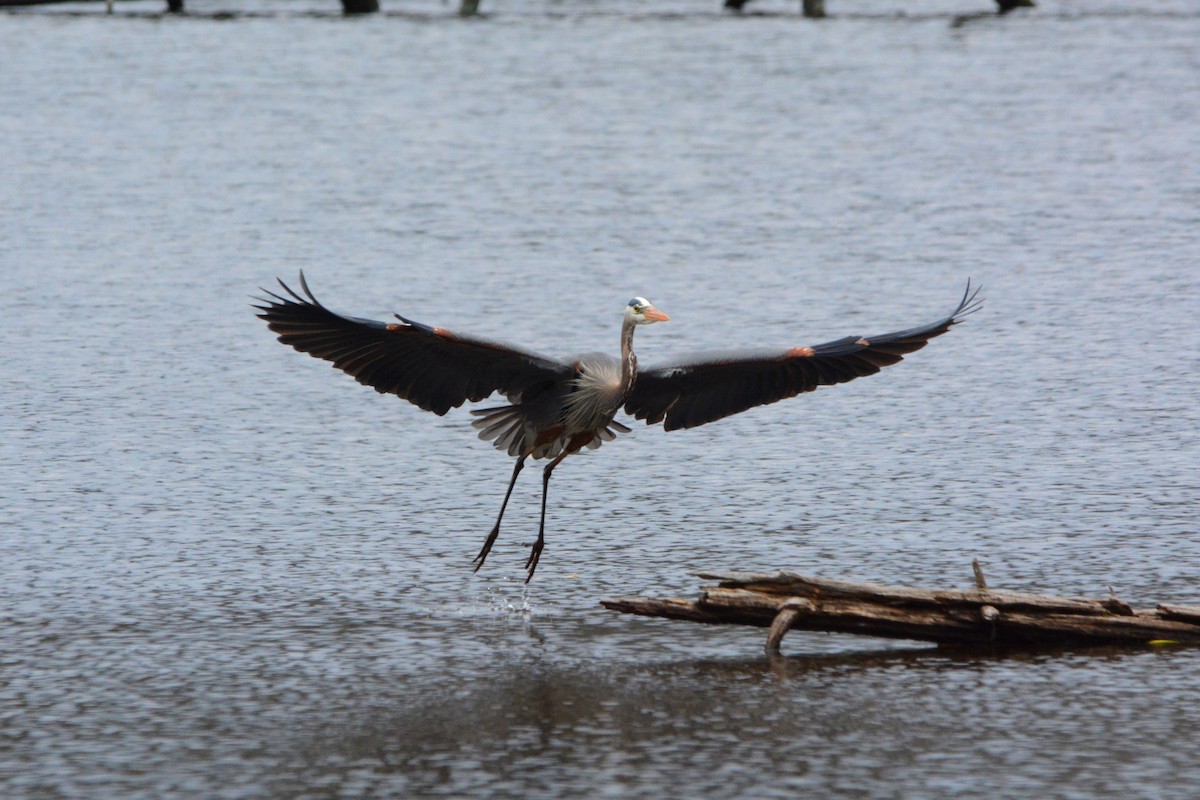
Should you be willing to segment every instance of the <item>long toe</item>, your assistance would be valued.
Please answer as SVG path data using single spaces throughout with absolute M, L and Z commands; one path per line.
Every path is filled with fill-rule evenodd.
M 486 560 L 498 535 L 498 529 L 494 529 L 485 541 L 480 551 L 472 561 L 475 565 L 474 572 L 478 572 Z
M 542 545 L 536 544 L 532 549 L 529 557 L 525 566 L 528 572 L 525 584 L 529 583 L 535 573 L 543 547 Z

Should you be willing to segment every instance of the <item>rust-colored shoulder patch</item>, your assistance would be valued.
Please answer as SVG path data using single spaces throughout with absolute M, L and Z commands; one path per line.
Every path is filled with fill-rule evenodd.
M 453 334 L 449 331 L 443 328 L 439 327 L 433 328 L 433 333 L 438 336 L 444 338 L 451 339 L 455 338 Z
M 402 330 L 408 326 L 400 324 L 393 323 L 386 325 L 386 330 L 391 331 L 398 331 Z
M 814 354 L 814 350 L 810 347 L 796 347 L 788 350 L 786 355 L 789 357 L 812 357 Z
M 870 341 L 865 337 L 857 340 L 856 344 L 863 346 L 870 346 Z

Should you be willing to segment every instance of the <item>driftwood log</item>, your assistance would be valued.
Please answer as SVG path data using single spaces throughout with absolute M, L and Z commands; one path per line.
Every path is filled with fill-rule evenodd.
M 934 590 L 827 579 L 783 571 L 775 573 L 699 573 L 698 578 L 718 581 L 718 585 L 704 587 L 699 599 L 619 598 L 601 601 L 603 606 L 620 612 L 717 624 L 740 624 L 768 627 L 767 653 L 777 653 L 783 636 L 790 630 L 852 633 L 867 636 L 928 641 L 944 645 L 1014 647 L 1072 646 L 1098 644 L 1200 643 L 1200 607 L 1161 604 L 1152 609 L 1135 609 L 1113 596 L 1103 599 L 1074 598 L 988 589 L 978 562 L 974 563 L 976 588 Z

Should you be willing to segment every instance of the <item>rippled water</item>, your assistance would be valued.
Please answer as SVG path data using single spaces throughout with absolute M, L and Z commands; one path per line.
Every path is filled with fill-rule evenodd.
M 695 594 L 695 570 L 788 568 L 841 578 L 966 586 L 978 556 L 994 586 L 1200 604 L 1197 451 L 1200 94 L 1200 18 L 1189 4 L 1045 3 L 1033 12 L 956 23 L 976 2 L 915 7 L 830 0 L 831 20 L 812 24 L 781 2 L 741 18 L 715 13 L 715 3 L 492 4 L 490 17 L 462 23 L 449 6 L 384 3 L 389 14 L 345 21 L 327 5 L 190 5 L 191 17 L 158 18 L 158 5 L 68 6 L 0 14 L 0 342 L 0 795 L 16 798 L 480 796 L 1190 798 L 1200 783 L 1200 658 L 1192 651 L 1073 652 L 1013 657 L 957 655 L 916 645 L 791 633 L 781 662 L 761 658 L 762 633 L 620 617 L 597 606 L 604 596 Z M 278 345 L 247 307 L 257 287 L 302 268 L 327 304 L 361 316 L 406 315 L 560 354 L 617 346 L 618 316 L 630 295 L 650 296 L 674 321 L 639 332 L 642 363 L 719 345 L 795 345 L 919 324 L 950 310 L 969 274 L 986 286 L 986 310 L 887 373 L 684 433 L 644 428 L 560 468 L 552 485 L 547 547 L 534 583 L 524 587 L 522 564 L 536 524 L 539 480 L 527 470 L 485 570 L 469 569 L 502 495 L 511 462 L 473 437 L 463 412 L 437 419 Z M 226 22 L 213 12 L 244 8 L 256 14 Z

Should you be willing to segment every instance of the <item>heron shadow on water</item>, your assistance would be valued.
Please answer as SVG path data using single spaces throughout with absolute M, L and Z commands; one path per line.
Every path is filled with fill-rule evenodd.
M 634 297 L 625 307 L 620 334 L 620 357 L 594 352 L 558 359 L 507 344 L 424 324 L 397 314 L 395 323 L 344 316 L 327 309 L 314 295 L 300 272 L 300 294 L 279 279 L 282 294 L 267 289 L 255 307 L 281 343 L 324 360 L 380 393 L 395 395 L 439 416 L 453 408 L 500 394 L 508 403 L 471 411 L 479 437 L 517 458 L 497 518 L 474 561 L 476 572 L 483 566 L 496 540 L 514 485 L 528 458 L 550 460 L 543 470 L 539 531 L 526 562 L 526 584 L 533 577 L 543 551 L 548 487 L 553 470 L 566 458 L 584 448 L 595 449 L 632 429 L 615 419 L 619 411 L 648 424 L 662 423 L 665 431 L 697 427 L 746 410 L 875 373 L 921 348 L 982 305 L 970 282 L 952 313 L 930 324 L 876 336 L 852 336 L 812 346 L 707 353 L 682 361 L 640 369 L 633 347 L 634 332 L 640 326 L 669 321 L 669 317 L 643 297 Z

